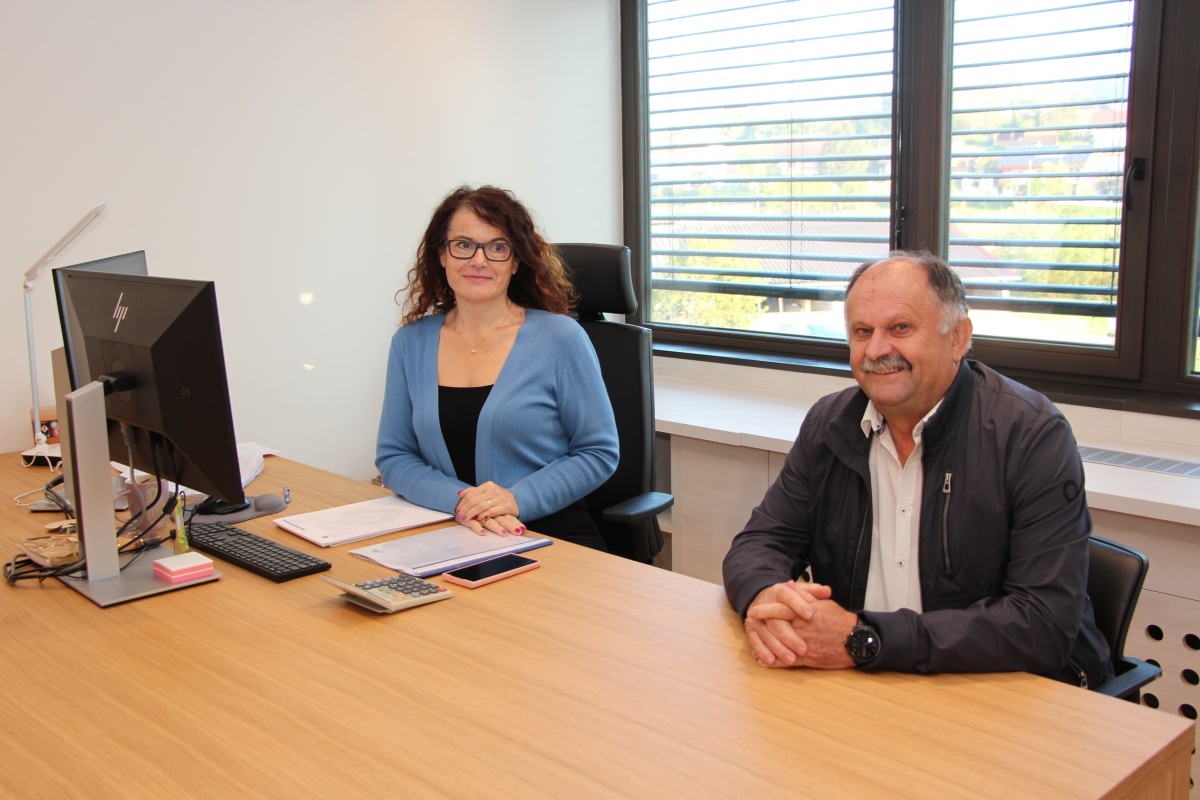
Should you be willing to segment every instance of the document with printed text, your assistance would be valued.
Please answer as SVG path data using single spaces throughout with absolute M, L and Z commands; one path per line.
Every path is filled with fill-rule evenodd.
M 521 552 L 553 544 L 553 539 L 528 534 L 520 536 L 502 536 L 492 533 L 481 536 L 465 526 L 457 525 L 374 545 L 369 545 L 349 552 L 395 570 L 419 577 L 426 577 L 493 558 L 504 554 Z
M 328 509 L 278 518 L 274 520 L 279 527 L 321 546 L 336 546 L 450 519 L 451 514 L 418 506 L 396 496 L 391 496 Z

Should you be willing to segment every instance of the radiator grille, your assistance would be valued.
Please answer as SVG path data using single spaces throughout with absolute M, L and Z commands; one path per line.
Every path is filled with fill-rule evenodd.
M 1172 474 L 1190 477 L 1200 477 L 1200 464 L 1196 463 L 1098 448 L 1080 446 L 1079 450 L 1081 457 L 1084 461 L 1143 470 L 1147 471 Z

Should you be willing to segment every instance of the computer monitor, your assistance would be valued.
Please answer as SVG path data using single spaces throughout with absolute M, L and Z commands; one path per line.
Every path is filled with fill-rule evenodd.
M 214 283 L 66 269 L 62 275 L 64 295 L 79 324 L 80 337 L 73 338 L 70 350 L 85 349 L 88 383 L 66 395 L 82 556 L 87 560 L 88 579 L 66 579 L 69 584 L 102 606 L 181 586 L 156 580 L 151 573 L 131 577 L 118 566 L 107 469 L 109 459 L 132 462 L 130 466 L 234 504 L 244 502 L 225 368 Z M 141 573 L 146 573 L 154 558 L 142 559 Z M 83 364 L 71 351 L 68 360 Z
M 72 345 L 82 341 L 83 335 L 74 311 L 66 300 L 64 285 L 66 270 L 96 271 L 130 275 L 149 275 L 144 250 L 129 253 L 54 269 L 52 273 L 64 343 L 63 352 L 56 350 L 52 353 L 54 372 L 56 404 L 60 421 L 66 419 L 65 395 L 87 382 L 82 376 L 88 374 L 85 348 Z M 60 428 L 60 456 L 63 479 L 62 499 L 70 510 L 74 510 L 75 500 L 73 483 L 74 471 L 70 453 L 70 445 L 68 427 L 64 423 Z M 60 360 L 65 352 L 69 352 L 73 357 Z M 52 511 L 55 505 L 43 500 Z
M 132 434 L 133 467 L 232 503 L 244 502 L 225 368 L 214 284 L 207 282 L 67 270 L 63 274 L 65 294 L 80 326 L 86 360 L 77 357 L 78 341 L 68 345 L 68 361 L 87 368 L 86 380 L 117 379 L 116 390 L 105 394 L 111 459 L 125 463 L 129 447 L 121 427 L 126 426 Z
M 84 271 L 145 276 L 149 274 L 144 250 L 125 254 L 54 269 L 52 273 L 64 343 L 69 357 L 67 363 L 71 389 L 77 389 L 88 380 L 82 376 L 88 374 L 85 349 L 75 345 L 83 340 L 79 322 L 66 298 L 64 285 L 68 271 Z

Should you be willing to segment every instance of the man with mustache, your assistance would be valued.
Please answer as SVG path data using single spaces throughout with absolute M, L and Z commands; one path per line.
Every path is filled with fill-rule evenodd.
M 899 252 L 859 266 L 847 284 L 845 310 L 851 369 L 859 386 L 823 398 L 810 409 L 780 474 L 733 543 L 724 561 L 724 581 L 729 601 L 743 616 L 750 650 L 764 667 L 858 668 L 922 673 L 1024 670 L 1085 686 L 1099 684 L 1112 675 L 1108 646 L 1096 628 L 1086 588 L 1091 523 L 1084 494 L 1082 464 L 1068 423 L 1047 398 L 965 357 L 973 334 L 963 284 L 946 263 L 926 252 Z M 800 578 L 809 569 L 812 583 Z

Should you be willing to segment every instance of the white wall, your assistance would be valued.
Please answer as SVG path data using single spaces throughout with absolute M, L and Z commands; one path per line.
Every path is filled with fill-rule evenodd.
M 216 280 L 237 436 L 279 448 L 292 458 L 356 477 L 370 477 L 388 339 L 399 319 L 394 300 L 429 214 L 443 195 L 459 183 L 492 183 L 510 188 L 533 210 L 553 241 L 620 242 L 619 20 L 617 0 L 105 0 L 0 0 L 0 273 L 9 286 L 0 299 L 0 453 L 28 448 L 29 385 L 19 276 L 86 210 L 105 200 L 109 213 L 59 260 L 60 266 L 144 248 L 152 275 Z M 34 291 L 42 402 L 52 402 L 49 351 L 61 343 L 52 284 L 47 276 Z

